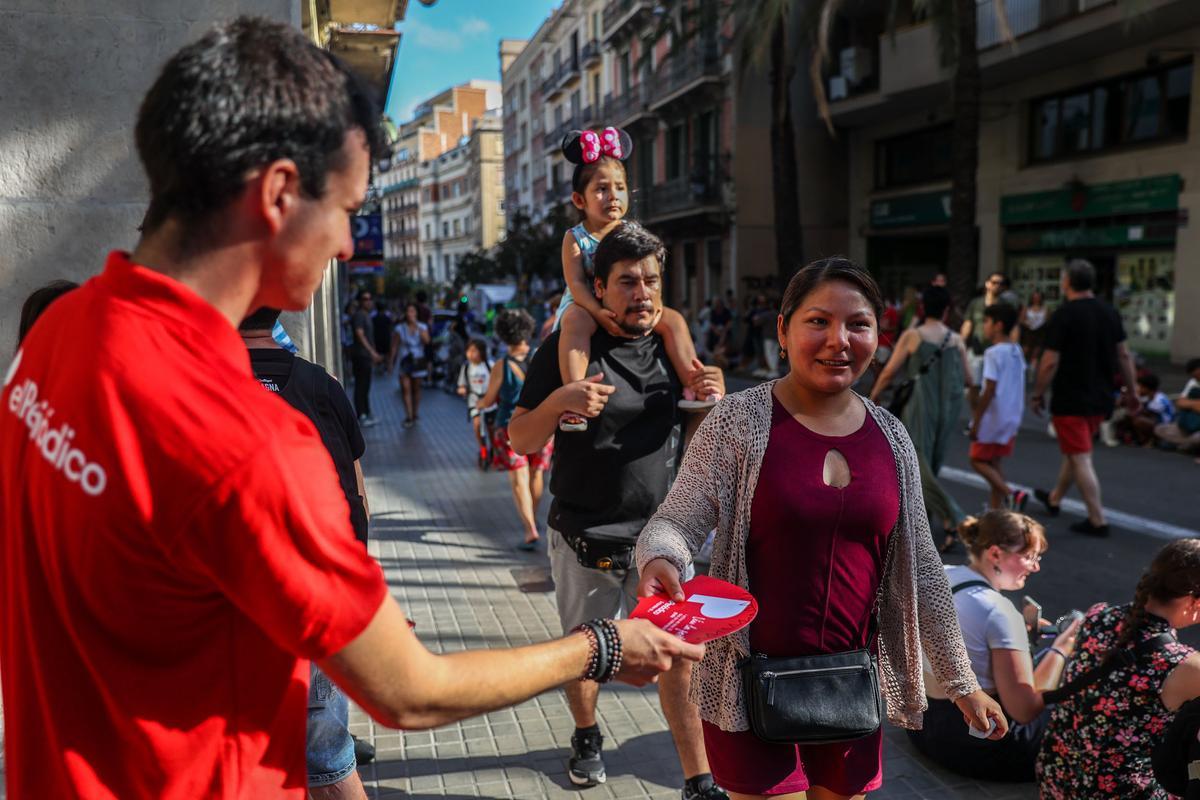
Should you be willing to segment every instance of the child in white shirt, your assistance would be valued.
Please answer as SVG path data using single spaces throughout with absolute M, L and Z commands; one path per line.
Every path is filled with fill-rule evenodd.
M 993 509 L 1006 508 L 1022 511 L 1027 500 L 1027 492 L 1010 490 L 1001 468 L 1001 460 L 1012 454 L 1023 411 L 1026 363 L 1020 346 L 1012 342 L 1010 334 L 1017 320 L 1018 310 L 1005 303 L 998 303 L 987 307 L 984 312 L 982 332 L 985 340 L 992 343 L 983 354 L 983 390 L 974 408 L 970 431 L 971 444 L 970 453 L 971 466 L 987 481 L 991 491 L 989 507 Z
M 473 339 L 468 342 L 466 350 L 466 360 L 460 370 L 457 387 L 457 394 L 467 399 L 468 414 L 479 446 L 479 468 L 486 470 L 489 462 L 487 441 L 488 433 L 486 429 L 487 415 L 495 410 L 495 405 L 481 411 L 476 405 L 486 392 L 491 368 L 487 360 L 487 343 L 479 339 Z

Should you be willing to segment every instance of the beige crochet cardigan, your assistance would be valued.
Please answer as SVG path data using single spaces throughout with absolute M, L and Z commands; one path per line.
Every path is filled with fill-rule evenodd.
M 892 414 L 863 398 L 866 408 L 886 435 L 895 457 L 900 493 L 900 514 L 889 545 L 890 555 L 880 611 L 879 660 L 889 720 L 900 727 L 919 729 L 927 705 L 922 672 L 923 654 L 928 655 L 935 677 L 953 700 L 979 689 L 965 649 L 949 585 L 929 530 L 915 450 L 904 427 Z M 709 574 L 750 590 L 745 555 L 753 496 L 769 435 L 774 381 L 726 396 L 709 414 L 690 441 L 676 482 L 639 537 L 635 560 L 640 571 L 653 558 L 665 558 L 682 571 L 713 529 L 717 529 Z M 698 705 L 703 719 L 728 731 L 748 730 L 749 724 L 742 697 L 738 661 L 749 655 L 749 627 L 708 644 L 705 657 L 694 669 L 690 700 Z

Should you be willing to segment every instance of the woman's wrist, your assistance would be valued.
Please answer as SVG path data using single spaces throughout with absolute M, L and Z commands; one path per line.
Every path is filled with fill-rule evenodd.
M 1070 656 L 1067 651 L 1057 645 L 1053 645 L 1049 648 L 1049 652 L 1054 653 L 1060 656 L 1064 663 L 1068 660 Z

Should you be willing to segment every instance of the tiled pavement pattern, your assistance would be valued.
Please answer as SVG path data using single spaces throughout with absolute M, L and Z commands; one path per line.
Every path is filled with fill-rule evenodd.
M 544 553 L 526 554 L 513 549 L 520 531 L 505 475 L 476 469 L 473 443 L 461 399 L 427 389 L 420 421 L 411 431 L 401 428 L 403 415 L 394 377 L 377 378 L 371 399 L 382 423 L 365 431 L 368 447 L 364 462 L 372 513 L 371 551 L 386 570 L 390 586 L 424 642 L 434 651 L 525 644 L 559 636 L 560 630 L 548 584 L 548 564 Z M 357 709 L 352 713 L 353 732 L 377 745 L 378 759 L 360 770 L 371 798 L 621 798 L 678 798 L 683 777 L 654 691 L 618 686 L 602 690 L 598 713 L 606 741 L 607 784 L 581 792 L 571 788 L 564 771 L 572 725 L 562 691 L 553 691 L 518 706 L 432 731 L 401 733 L 379 727 Z M 982 784 L 947 774 L 916 755 L 900 730 L 886 727 L 884 788 L 871 794 L 872 800 L 1032 799 L 1037 796 L 1031 784 Z M 538 591 L 521 592 L 517 579 Z M 0 800 L 5 796 L 0 765 Z
M 365 431 L 368 447 L 364 462 L 372 513 L 371 550 L 385 568 L 393 593 L 417 626 L 418 636 L 434 651 L 451 651 L 470 647 L 516 645 L 540 641 L 560 634 L 544 552 L 528 554 L 513 549 L 521 534 L 504 474 L 478 471 L 463 402 L 436 390 L 425 390 L 419 424 L 409 431 L 402 428 L 403 413 L 393 377 L 377 379 L 371 395 L 380 424 Z M 621 686 L 602 690 L 599 709 L 609 779 L 605 785 L 580 792 L 571 787 L 564 771 L 573 726 L 562 691 L 549 692 L 519 706 L 429 732 L 399 733 L 381 728 L 356 710 L 351 720 L 354 732 L 375 742 L 379 759 L 361 770 L 371 798 L 487 797 L 492 798 L 678 798 L 683 777 L 654 691 Z M 1035 799 L 1033 785 L 981 784 L 944 773 L 914 753 L 901 731 L 887 726 L 883 789 L 871 794 L 872 800 L 953 800 L 957 798 Z M 521 591 L 517 580 L 538 591 Z M 541 503 L 543 519 L 549 497 Z

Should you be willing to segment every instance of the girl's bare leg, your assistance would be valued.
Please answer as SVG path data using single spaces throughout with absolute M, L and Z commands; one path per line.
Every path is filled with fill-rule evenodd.
M 685 319 L 681 314 L 673 309 L 664 307 L 662 316 L 653 330 L 663 338 L 666 352 L 674 370 L 686 389 L 688 378 L 693 370 L 693 360 L 697 358 L 697 352 Z M 718 400 L 718 397 L 699 397 L 700 400 Z
M 571 304 L 564 311 L 560 329 L 560 337 L 558 345 L 560 369 L 564 385 L 585 378 L 590 356 L 590 340 L 597 330 L 597 323 L 586 310 L 575 304 Z

